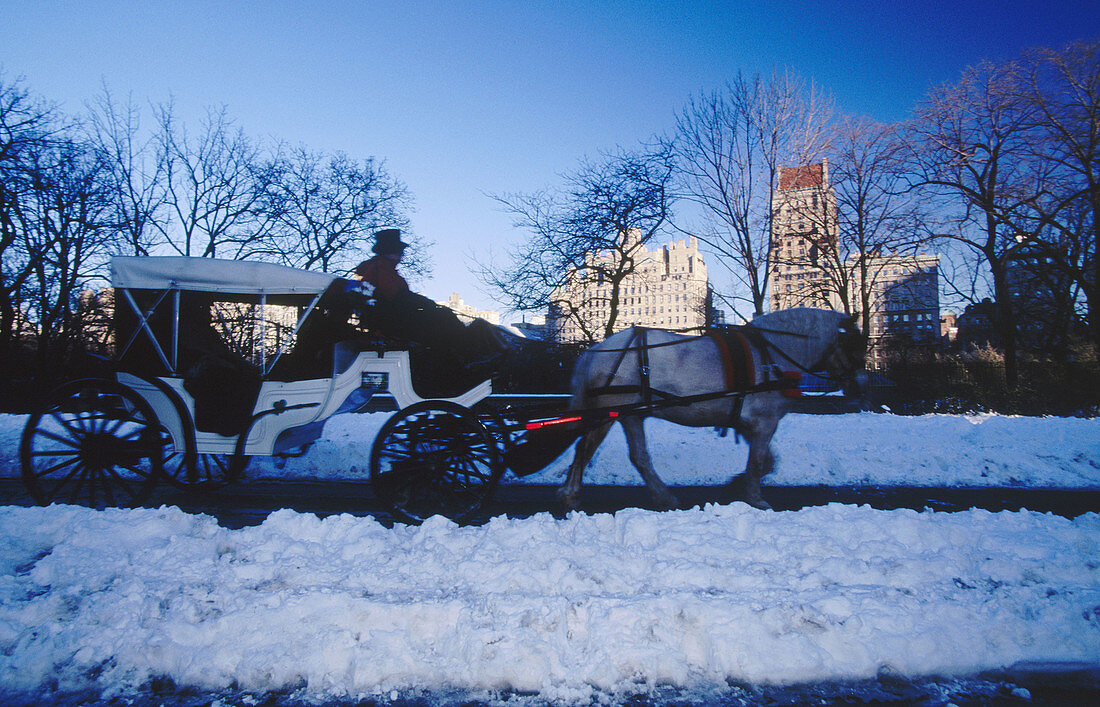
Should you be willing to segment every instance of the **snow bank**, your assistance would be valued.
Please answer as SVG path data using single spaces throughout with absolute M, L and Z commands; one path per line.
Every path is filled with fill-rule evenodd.
M 495 519 L 485 526 L 464 528 L 437 517 L 418 527 L 385 528 L 371 519 L 277 511 L 260 526 L 228 531 L 211 518 L 172 508 L 94 511 L 77 507 L 0 508 L 0 696 L 88 689 L 107 695 L 134 695 L 151 679 L 169 678 L 178 685 L 216 690 L 231 687 L 260 692 L 290 688 L 307 697 L 388 696 L 392 690 L 524 691 L 546 700 L 581 701 L 668 684 L 705 690 L 732 681 L 758 684 L 869 678 L 884 671 L 907 676 L 964 675 L 1021 663 L 1083 663 L 1100 670 L 1100 516 L 1091 513 L 1073 520 L 1033 513 L 879 511 L 839 505 L 776 513 L 735 505 L 666 513 L 629 510 L 612 515 Z M 833 484 L 1100 487 L 1100 420 L 854 414 L 833 416 L 790 415 L 781 423 L 775 443 L 780 462 L 771 484 Z M 746 447 L 712 432 L 650 421 L 648 434 L 655 466 L 671 484 L 719 484 L 744 466 Z M 292 460 L 254 459 L 250 477 L 364 478 L 371 443 L 386 414 L 336 416 L 307 455 Z M 610 437 L 587 474 L 588 483 L 637 484 L 620 432 Z M 23 416 L 0 416 L 0 474 L 16 477 Z M 524 482 L 559 484 L 570 454 Z
M 386 528 L 368 518 L 275 512 L 263 525 L 233 531 L 172 508 L 95 511 L 76 507 L 0 508 L 0 686 L 32 692 L 55 680 L 60 690 L 90 686 L 121 694 L 161 675 L 181 685 L 266 691 L 290 687 L 310 696 L 361 696 L 419 687 L 532 691 L 547 699 L 586 700 L 597 694 L 668 683 L 683 686 L 725 685 L 727 680 L 767 683 L 872 677 L 884 670 L 909 676 L 966 674 L 1025 661 L 1100 661 L 1100 516 L 1092 514 L 1073 520 L 1033 513 L 879 511 L 839 505 L 789 512 L 764 512 L 738 504 L 670 513 L 626 511 L 613 515 L 496 519 L 482 527 L 458 527 L 438 517 L 419 527 Z

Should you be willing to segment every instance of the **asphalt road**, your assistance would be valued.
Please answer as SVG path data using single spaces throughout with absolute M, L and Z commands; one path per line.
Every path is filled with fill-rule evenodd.
M 1089 512 L 1100 512 L 1100 490 L 991 488 L 766 486 L 763 494 L 777 512 L 833 503 L 864 505 L 883 510 L 905 509 L 953 512 L 977 508 L 994 512 L 1026 509 L 1071 518 Z M 386 524 L 392 521 L 387 510 L 380 505 L 365 481 L 245 481 L 202 496 L 182 492 L 166 485 L 159 487 L 146 505 L 153 507 L 164 505 L 177 506 L 186 511 L 214 515 L 224 527 L 235 528 L 259 524 L 274 510 L 285 508 L 321 516 L 344 513 L 360 516 L 372 516 Z M 513 517 L 524 517 L 540 513 L 564 515 L 552 486 L 506 484 L 499 487 L 494 497 L 474 522 L 503 514 Z M 581 493 L 582 510 L 587 513 L 612 513 L 627 508 L 652 508 L 648 494 L 643 486 L 585 486 Z M 683 508 L 734 501 L 723 487 L 680 486 L 674 488 Z M 19 479 L 0 479 L 0 502 L 15 505 L 34 505 Z

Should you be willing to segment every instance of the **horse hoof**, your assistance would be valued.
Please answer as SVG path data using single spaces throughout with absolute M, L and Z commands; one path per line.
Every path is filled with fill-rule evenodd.
M 679 508 L 680 504 L 678 499 L 675 495 L 669 494 L 668 496 L 664 496 L 656 500 L 656 505 L 658 509 L 664 511 L 675 510 Z
M 744 501 L 749 505 L 760 510 L 770 511 L 773 510 L 771 505 L 761 497 L 749 498 Z
M 566 512 L 571 512 L 580 510 L 579 498 L 575 495 L 565 493 L 560 490 L 556 494 L 559 502 L 563 507 Z

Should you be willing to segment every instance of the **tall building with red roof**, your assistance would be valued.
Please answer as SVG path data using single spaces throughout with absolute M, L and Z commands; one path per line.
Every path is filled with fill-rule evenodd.
M 770 304 L 772 311 L 802 306 L 841 309 L 822 263 L 824 258 L 836 250 L 838 229 L 836 199 L 828 178 L 828 161 L 815 164 L 781 168 L 772 204 L 771 255 L 769 262 Z

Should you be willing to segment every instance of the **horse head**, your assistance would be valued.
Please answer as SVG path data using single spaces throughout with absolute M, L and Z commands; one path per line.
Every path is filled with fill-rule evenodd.
M 840 383 L 846 394 L 859 395 L 865 382 L 864 360 L 866 342 L 854 318 L 831 310 L 804 307 L 778 311 L 759 317 L 748 325 L 767 337 L 769 349 L 804 372 L 824 371 L 834 380 Z
M 860 331 L 854 317 L 846 316 L 838 320 L 836 327 L 836 339 L 822 363 L 831 376 L 840 382 L 845 395 L 856 397 L 861 396 L 865 387 L 867 378 L 865 367 L 866 339 Z

